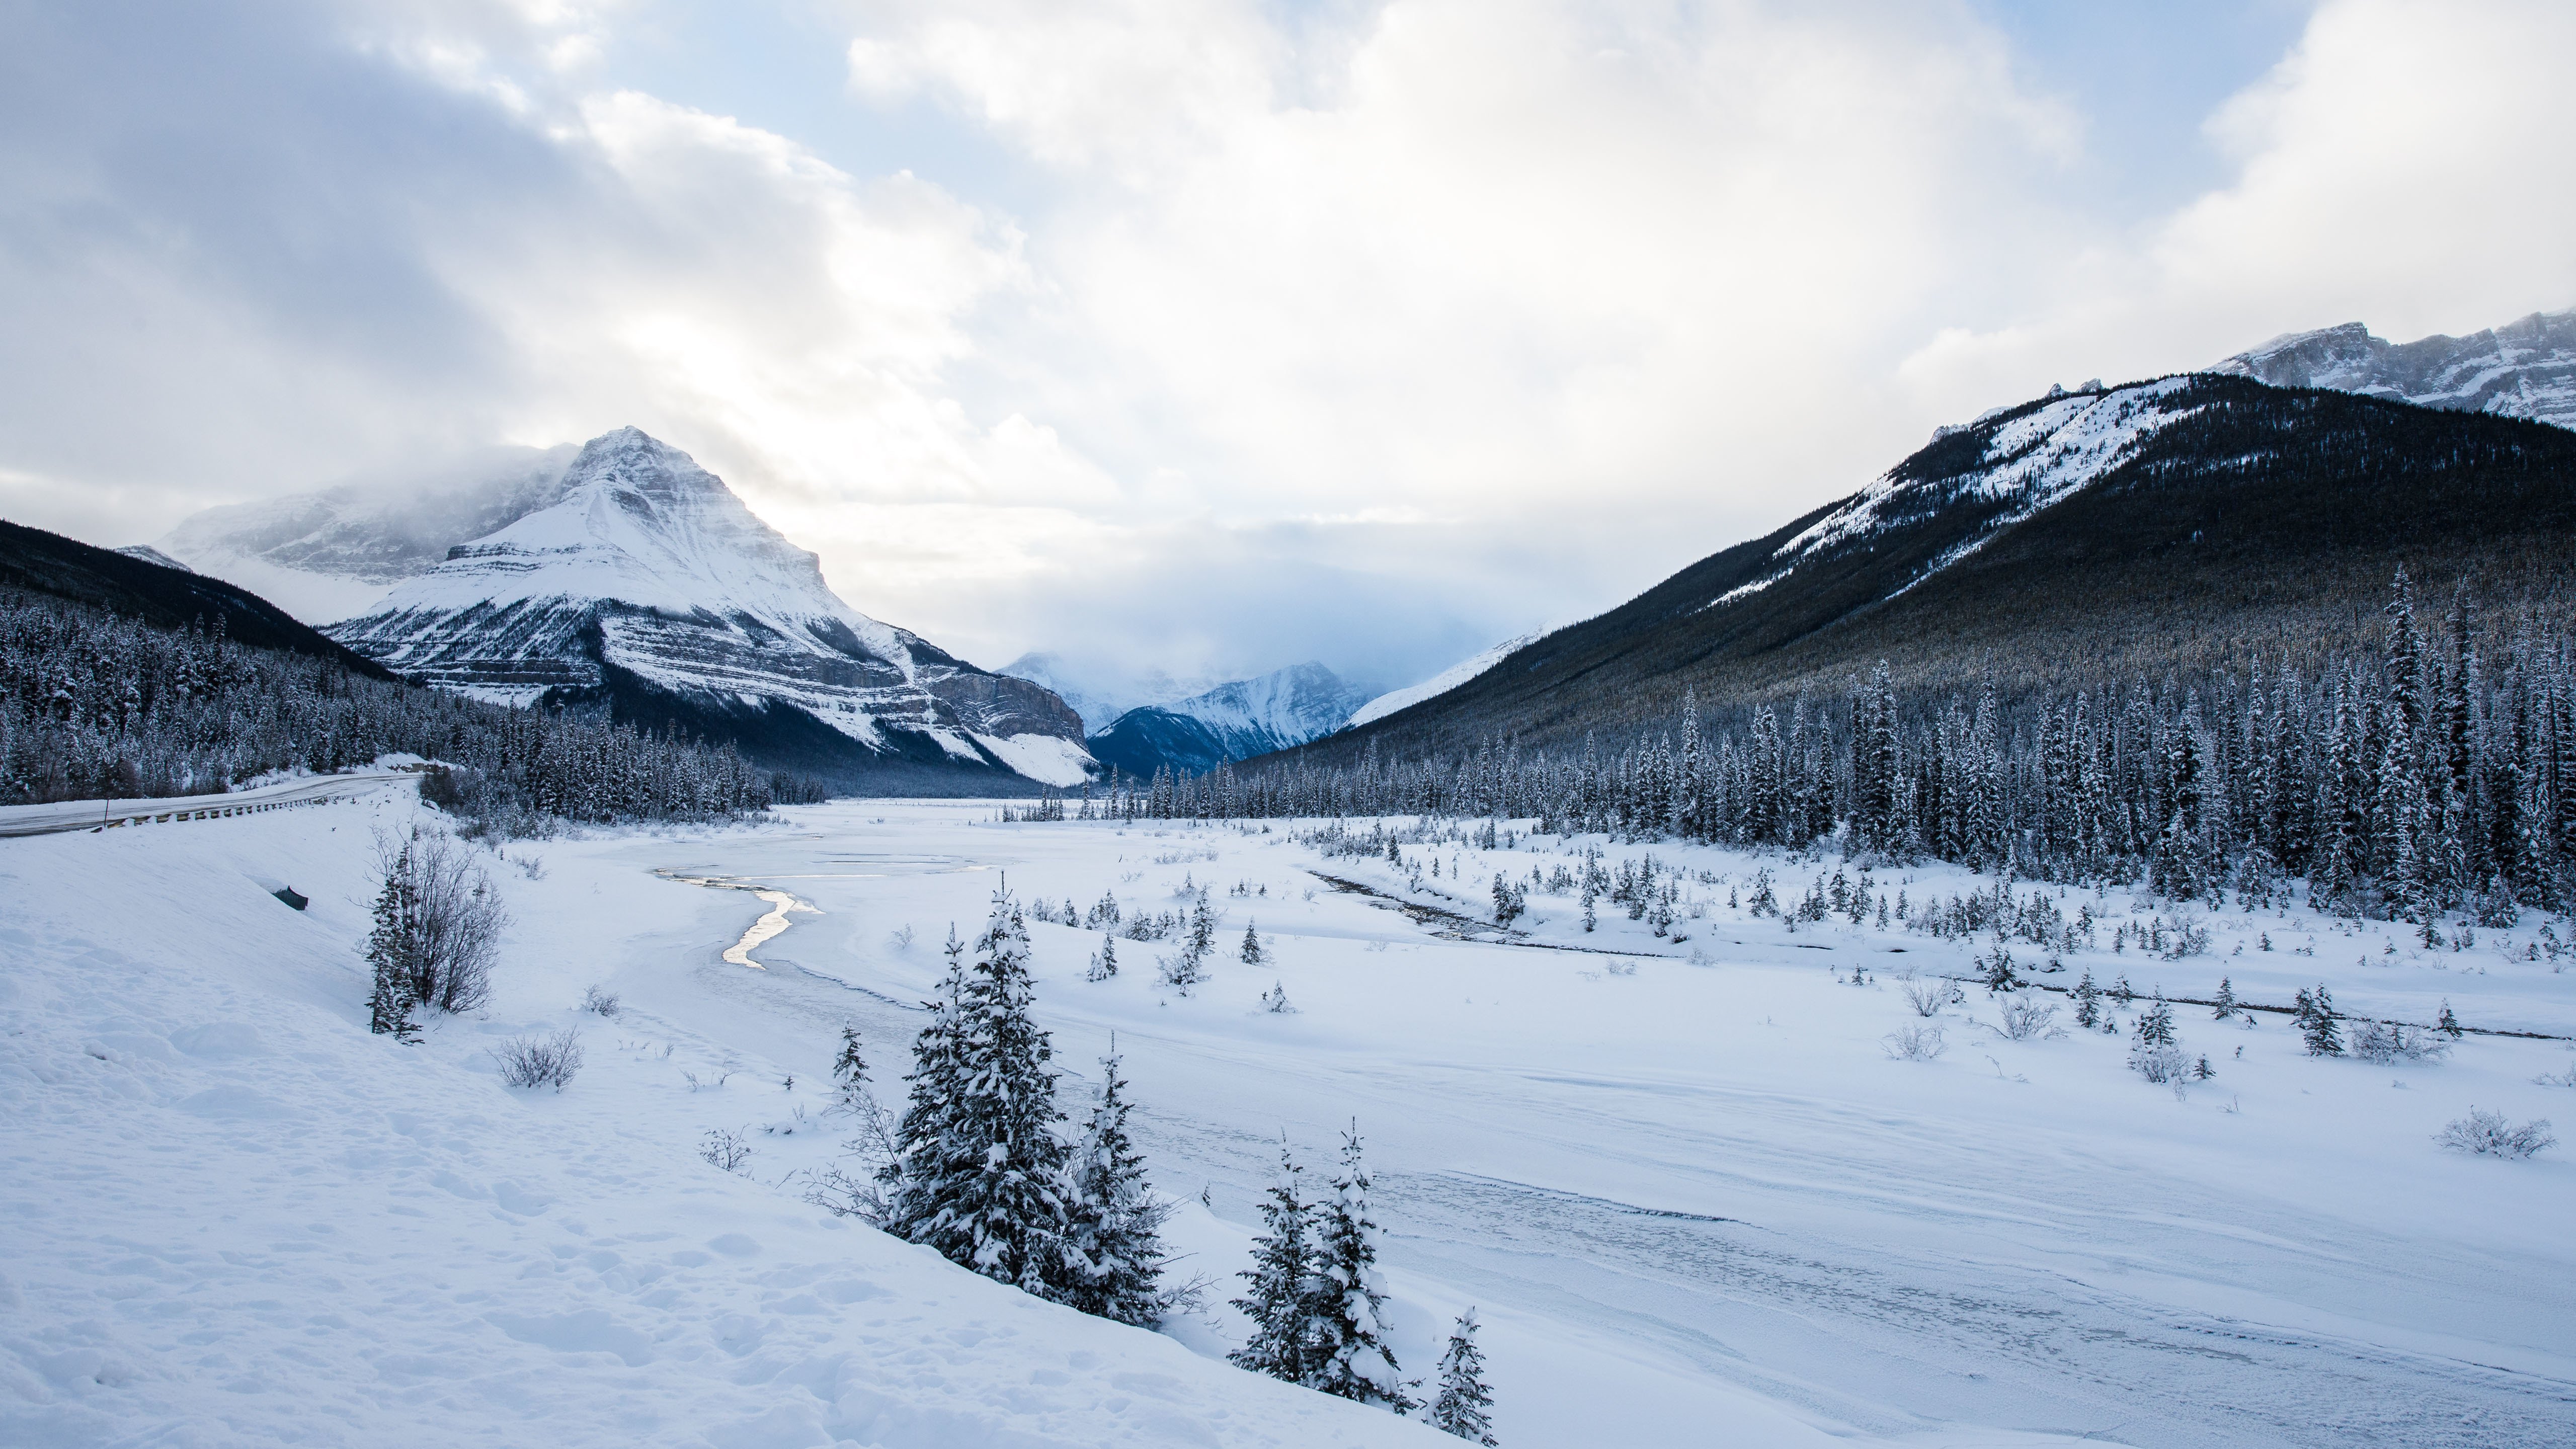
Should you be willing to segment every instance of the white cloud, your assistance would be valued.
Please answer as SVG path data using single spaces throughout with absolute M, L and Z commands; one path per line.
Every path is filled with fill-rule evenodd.
M 2194 366 L 2280 331 L 2362 317 L 2389 335 L 2472 328 L 2576 299 L 2565 170 L 2576 105 L 2552 71 L 2576 40 L 2564 6 L 2329 0 L 2292 56 L 2211 120 L 2227 183 L 2145 227 L 2088 212 L 2086 118 L 2030 89 L 2018 59 L 1962 5 L 1393 0 L 1316 6 L 889 0 L 842 9 L 847 93 L 825 98 L 921 172 L 852 174 L 826 143 L 683 105 L 625 70 L 625 37 L 668 23 L 658 2 L 196 6 L 140 31 L 80 6 L 41 16 L 0 61 L 0 506 L 119 542 L 159 533 L 187 503 L 283 491 L 472 442 L 572 440 L 632 421 L 693 451 L 808 547 L 852 602 L 986 662 L 1046 646 L 1164 666 L 1266 668 L 1313 656 L 1393 684 L 1544 621 L 1588 613 L 1870 478 L 1943 422 L 2068 381 Z
M 2281 333 L 2359 320 L 2391 339 L 2475 331 L 2533 312 L 2576 305 L 2576 193 L 2550 179 L 2566 174 L 2576 130 L 2576 96 L 2559 75 L 2576 46 L 2576 12 L 2558 4 L 2488 0 L 2433 6 L 2382 0 L 2338 0 L 2320 7 L 2293 53 L 2209 120 L 2208 131 L 2235 161 L 2235 177 L 2135 238 L 2103 246 L 2005 325 L 1947 330 L 1907 362 L 1909 383 L 1956 406 L 2082 375 L 2137 376 L 2201 366 Z

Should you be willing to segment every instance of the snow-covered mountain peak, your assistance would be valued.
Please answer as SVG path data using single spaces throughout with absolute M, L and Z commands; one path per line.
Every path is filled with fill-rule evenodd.
M 592 439 L 571 459 L 546 502 L 485 536 L 458 544 L 430 571 L 399 582 L 370 612 L 331 627 L 332 636 L 388 666 L 444 686 L 507 702 L 597 703 L 747 740 L 767 738 L 829 769 L 835 760 L 834 734 L 871 757 L 900 756 L 915 766 L 1002 769 L 1053 785 L 1077 784 L 1091 772 L 1078 717 L 1044 687 L 988 674 L 847 605 L 826 584 L 816 555 L 789 542 L 685 452 L 630 426 Z M 781 707 L 812 717 L 805 725 L 779 718 Z
M 557 500 L 480 539 L 456 546 L 436 569 L 395 589 L 376 611 L 481 603 L 504 605 L 543 600 L 603 600 L 676 614 L 749 615 L 780 631 L 809 632 L 813 620 L 835 620 L 887 661 L 908 660 L 902 634 L 847 606 L 825 583 L 817 556 L 791 543 L 751 512 L 723 481 L 684 452 L 629 426 L 589 441 L 566 469 Z

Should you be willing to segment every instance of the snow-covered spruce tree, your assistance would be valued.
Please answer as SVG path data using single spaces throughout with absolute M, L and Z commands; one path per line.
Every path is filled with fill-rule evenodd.
M 1068 1155 L 1054 1098 L 1050 1040 L 1032 1019 L 1025 924 L 1006 893 L 998 893 L 969 965 L 951 935 L 949 975 L 916 1044 L 911 1093 L 897 1133 L 899 1155 L 881 1172 L 889 1187 L 886 1231 L 934 1249 L 960 1265 L 1042 1297 L 1062 1299 L 1079 1276 L 1068 1241 Z
M 1154 1196 L 1126 1123 L 1130 1107 L 1117 1055 L 1102 1058 L 1101 1086 L 1072 1163 L 1073 1192 L 1068 1237 L 1077 1270 L 1063 1301 L 1085 1312 L 1124 1323 L 1150 1327 L 1159 1323 L 1167 1306 L 1158 1282 L 1165 1259 L 1158 1232 L 1173 1210 L 1171 1204 Z
M 1248 925 L 1239 954 L 1243 964 L 1258 966 L 1267 959 L 1257 932 L 1257 923 Z
M 2176 1040 L 2170 1007 L 2163 997 L 2160 988 L 2155 994 L 2151 1007 L 2139 1017 L 2134 1029 L 2137 1039 L 2148 1046 L 2172 1047 Z
M 395 868 L 387 872 L 373 909 L 374 921 L 366 954 L 373 974 L 369 1006 L 371 1031 L 407 1042 L 418 1040 L 419 1029 L 410 1017 L 414 1002 L 412 983 L 415 977 L 416 905 L 412 895 L 407 846 L 403 848 Z
M 2170 1007 L 2158 990 L 2150 1008 L 2138 1016 L 2133 1028 L 2130 1065 L 2150 1082 L 2164 1084 L 2178 1080 L 2188 1065 L 2177 1045 Z
M 1482 1446 L 1498 1445 L 1490 1430 L 1491 1393 L 1483 1381 L 1483 1356 L 1476 1342 L 1478 1326 L 1472 1306 L 1457 1318 L 1438 1368 L 1438 1390 L 1428 1410 L 1431 1427 Z
M 1092 956 L 1086 970 L 1086 980 L 1094 982 L 1107 980 L 1118 975 L 1118 964 L 1113 934 L 1104 933 L 1102 948 Z
M 2071 994 L 2076 1007 L 2075 1019 L 2078 1025 L 2088 1030 L 2097 1026 L 2101 1017 L 2101 993 L 2094 983 L 2088 966 Z
M 1413 1407 L 1387 1340 L 1392 1332 L 1385 1319 L 1383 1283 L 1376 1267 L 1378 1227 L 1370 1217 L 1367 1198 L 1370 1181 L 1363 1162 L 1361 1141 L 1354 1128 L 1346 1133 L 1340 1166 L 1332 1182 L 1333 1196 L 1317 1204 L 1315 1262 L 1307 1314 L 1315 1353 L 1313 1387 L 1325 1393 L 1406 1413 Z
M 2345 1048 L 2327 989 L 2322 983 L 2312 993 L 2302 989 L 2295 996 L 2295 1018 L 2301 1032 L 2303 1044 L 2308 1054 L 2314 1056 L 2343 1056 Z
M 2464 1033 L 2448 1001 L 2444 998 L 2435 1029 L 2455 1040 L 2462 1037 Z
M 2213 1020 L 2231 1020 L 2238 1012 L 2238 1005 L 2232 991 L 2232 981 L 2224 976 L 2213 1002 Z
M 862 1056 L 859 1034 L 854 1026 L 844 1025 L 841 1044 L 832 1068 L 838 1104 L 853 1111 L 859 1110 L 866 1095 L 866 1078 L 867 1066 Z
M 1242 1348 L 1229 1353 L 1231 1363 L 1291 1383 L 1310 1384 L 1315 1376 L 1315 1342 L 1307 1319 L 1316 1252 L 1312 1206 L 1304 1197 L 1302 1170 L 1283 1141 L 1279 1175 L 1266 1191 L 1261 1209 L 1264 1231 L 1254 1239 L 1254 1265 L 1240 1274 L 1250 1286 L 1232 1305 L 1251 1319 L 1255 1329 Z

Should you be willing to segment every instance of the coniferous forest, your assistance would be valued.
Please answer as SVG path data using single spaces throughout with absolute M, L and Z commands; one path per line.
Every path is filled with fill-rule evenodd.
M 514 710 L 431 689 L 367 677 L 335 659 L 235 644 L 221 626 L 159 628 L 86 603 L 0 588 L 0 804 L 214 793 L 273 772 L 335 771 L 399 752 L 449 764 L 423 785 L 432 802 L 511 834 L 544 828 L 546 821 L 707 820 L 822 796 L 810 782 L 750 764 L 734 752 L 558 714 Z
M 2576 894 L 2576 639 L 2525 619 L 2506 633 L 2486 628 L 2465 588 L 2426 619 L 2402 571 L 2392 583 L 2378 652 L 2199 676 L 2192 682 L 2104 679 L 2066 693 L 2002 703 L 1996 688 L 1900 693 L 1882 663 L 1839 699 L 1758 705 L 1712 722 L 1692 703 L 1668 726 L 1610 750 L 1524 751 L 1506 739 L 1461 756 L 1319 765 L 1298 757 L 1238 770 L 1115 781 L 1085 812 L 1144 818 L 1359 817 L 1406 814 L 1536 820 L 1542 833 L 1593 832 L 1799 849 L 1825 844 L 1890 860 L 1932 858 L 2043 881 L 2138 883 L 2177 899 L 2276 891 L 2287 877 L 2307 878 L 2314 900 L 2351 914 L 2419 922 L 2454 909 L 2500 925 L 2524 905 L 2567 910 Z

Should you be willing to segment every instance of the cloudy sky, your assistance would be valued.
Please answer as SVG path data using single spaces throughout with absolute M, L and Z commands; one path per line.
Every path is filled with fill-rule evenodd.
M 1249 672 L 1316 657 L 1371 684 L 1403 684 L 1499 638 L 1609 607 L 1679 566 L 1861 485 L 1949 421 L 2094 375 L 2115 381 L 2203 364 L 2281 332 L 2356 320 L 2401 339 L 2576 305 L 2575 6 L 2539 3 L 2245 0 L 1546 3 L 1542 0 L 772 0 L 0 1 L 0 514 L 110 545 L 152 539 L 197 507 L 418 470 L 476 445 L 573 441 L 631 422 L 690 451 L 823 562 L 844 598 L 990 666 L 1037 647 L 1111 664 Z

